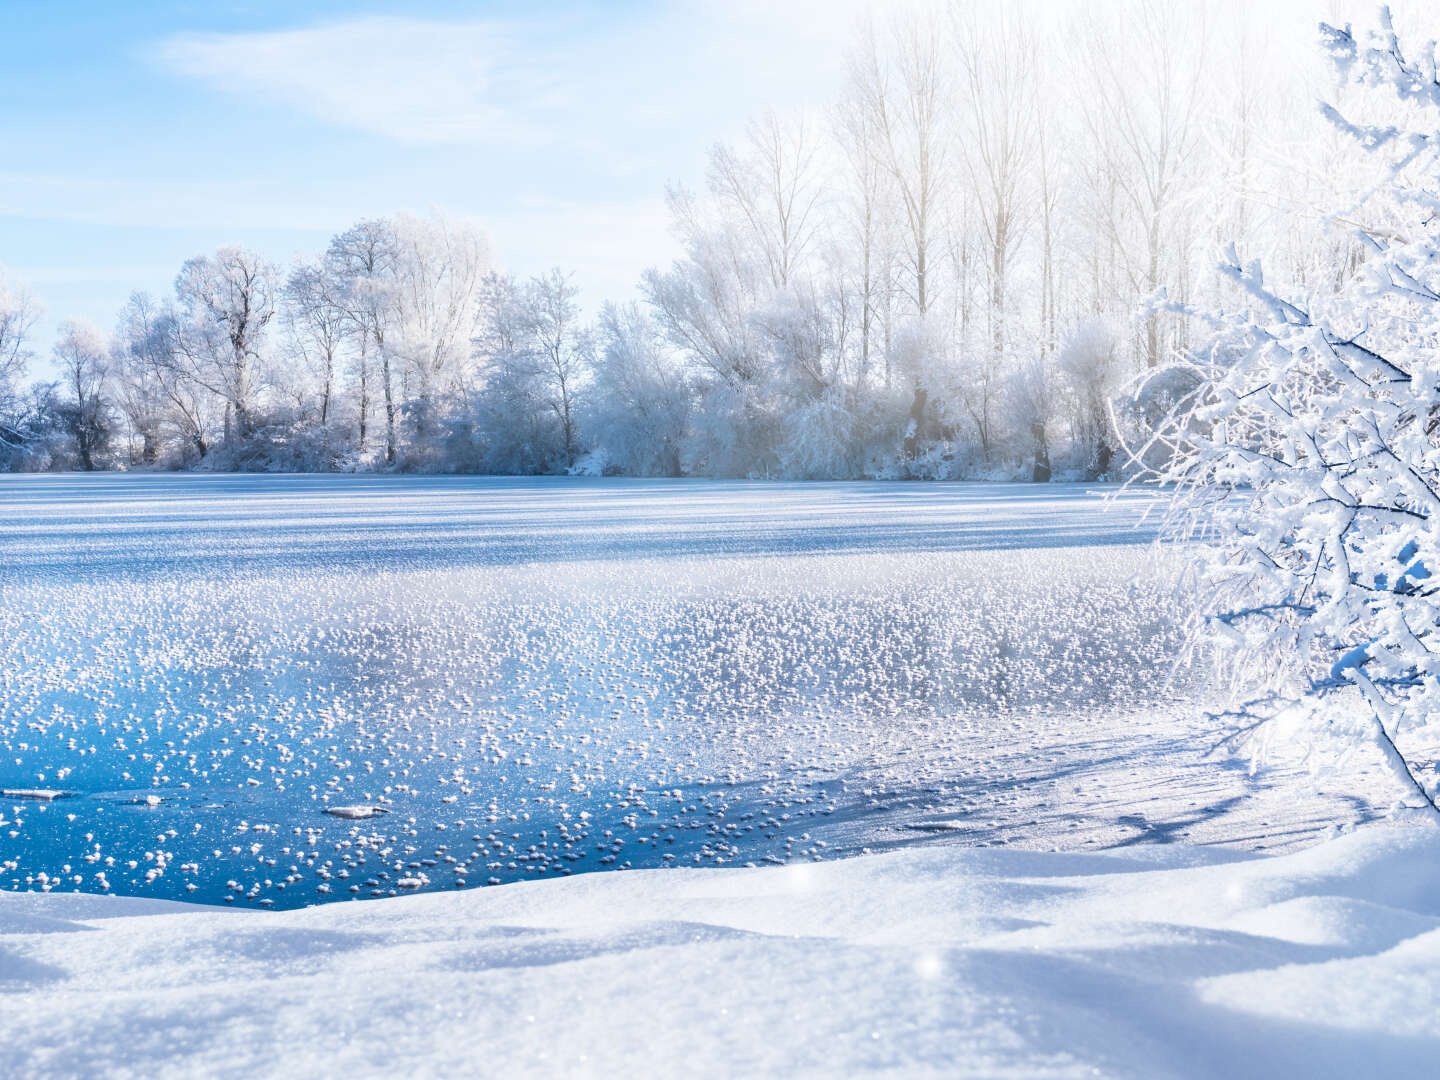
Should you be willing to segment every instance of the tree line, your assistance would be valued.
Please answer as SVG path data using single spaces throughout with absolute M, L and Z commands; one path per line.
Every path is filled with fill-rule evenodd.
M 441 214 L 367 219 L 338 234 L 317 257 L 285 269 L 233 246 L 186 261 L 169 296 L 131 295 L 111 333 L 67 321 L 53 347 L 54 382 L 25 380 L 38 305 L 20 283 L 0 277 L 0 467 L 442 471 L 792 477 L 1099 477 L 1118 473 L 1128 418 L 1156 415 L 1182 390 L 1151 378 L 1140 395 L 1121 392 L 1131 378 L 1188 349 L 1186 322 L 1138 301 L 1167 284 L 1180 305 L 1225 287 L 1204 274 L 1217 236 L 1267 248 L 1302 283 L 1317 254 L 1289 240 L 1291 214 L 1263 193 L 1267 173 L 1257 134 L 1291 99 L 1262 80 L 1243 18 L 1216 32 L 1213 8 L 1138 0 L 1081 16 L 1057 35 L 1042 34 L 1021 12 L 981 18 L 966 6 L 881 20 L 857 33 L 841 98 L 820 113 L 757 115 L 739 141 L 713 147 L 700 191 L 672 187 L 667 198 L 681 257 L 641 275 L 637 299 L 582 313 L 577 286 L 562 268 L 526 280 L 501 272 L 481 230 Z M 1293 202 L 1312 194 L 1291 165 L 1282 184 Z

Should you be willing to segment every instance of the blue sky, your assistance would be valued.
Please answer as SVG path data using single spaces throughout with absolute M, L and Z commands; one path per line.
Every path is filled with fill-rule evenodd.
M 165 292 L 184 258 L 226 243 L 244 243 L 283 263 L 320 249 L 331 234 L 360 217 L 437 206 L 478 221 L 490 232 L 503 267 L 527 274 L 558 263 L 575 269 L 589 302 L 629 293 L 641 268 L 673 255 L 662 198 L 667 181 L 699 182 L 708 145 L 738 132 L 749 115 L 769 103 L 792 109 L 831 100 L 863 1 L 766 3 L 753 0 L 589 3 L 134 3 L 0 1 L 0 263 L 29 283 L 48 309 L 37 344 L 44 353 L 61 318 L 83 316 L 107 329 L 131 289 Z

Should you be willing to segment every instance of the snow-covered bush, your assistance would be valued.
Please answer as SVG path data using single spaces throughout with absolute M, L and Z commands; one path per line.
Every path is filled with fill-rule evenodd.
M 611 471 L 635 475 L 679 476 L 681 446 L 686 435 L 692 404 L 692 391 L 684 372 L 666 352 L 652 318 L 638 304 L 606 305 L 601 312 L 595 362 L 594 391 L 584 425 L 588 440 L 595 448 L 580 471 L 599 475 Z
M 343 470 L 351 449 L 340 434 L 290 410 L 277 409 L 262 416 L 251 416 L 251 430 L 244 435 L 235 434 L 210 449 L 202 458 L 182 462 L 180 466 L 201 471 L 289 473 L 296 472 L 330 472 Z
M 1360 231 L 1369 257 L 1330 294 L 1288 299 L 1266 284 L 1259 263 L 1241 266 L 1233 255 L 1222 269 L 1244 294 L 1249 310 L 1235 315 L 1188 312 L 1209 324 L 1209 340 L 1171 379 L 1195 385 L 1156 426 L 1148 450 L 1164 450 L 1152 475 L 1177 485 L 1173 520 L 1183 534 L 1202 541 L 1199 573 L 1206 623 L 1230 659 L 1242 702 L 1228 713 L 1234 741 L 1262 738 L 1298 715 L 1373 741 L 1404 784 L 1435 807 L 1434 749 L 1440 726 L 1440 526 L 1440 182 L 1440 91 L 1433 43 L 1419 59 L 1408 58 L 1385 15 L 1380 31 L 1360 40 L 1347 28 L 1321 27 L 1325 45 L 1340 74 L 1370 97 L 1386 95 L 1405 110 L 1404 125 L 1356 124 L 1328 106 L 1331 121 L 1383 166 L 1384 181 L 1346 218 L 1363 221 L 1376 202 L 1389 221 L 1409 220 L 1402 230 Z
M 784 418 L 785 440 L 779 451 L 780 470 L 786 477 L 798 479 L 852 479 L 860 474 L 858 421 L 848 402 L 843 387 L 832 387 L 823 394 L 788 411 Z
M 780 443 L 780 419 L 773 400 L 760 387 L 753 384 L 733 385 L 716 380 L 699 397 L 682 457 L 682 467 L 687 474 L 720 477 L 776 478 L 780 475 L 777 448 Z
M 6 416 L 0 419 L 5 428 L 0 433 L 0 471 L 11 472 L 42 471 L 67 467 L 66 438 L 61 412 L 63 405 L 51 384 L 38 384 L 11 400 Z

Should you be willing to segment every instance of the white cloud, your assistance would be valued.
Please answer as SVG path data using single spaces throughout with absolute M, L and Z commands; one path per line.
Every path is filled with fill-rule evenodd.
M 451 23 L 381 15 L 301 29 L 231 34 L 179 34 L 163 40 L 155 49 L 155 58 L 168 69 L 231 93 L 258 93 L 270 101 L 299 108 L 325 121 L 411 143 L 457 143 L 530 138 L 534 134 L 515 122 L 503 102 L 527 91 L 522 80 L 499 64 L 511 50 L 499 25 L 475 21 Z
M 769 103 L 784 107 L 811 94 L 828 99 L 859 16 L 879 0 L 696 0 L 618 15 L 453 20 L 374 15 L 295 29 L 242 33 L 180 33 L 156 43 L 151 57 L 165 69 L 218 90 L 292 108 L 328 123 L 410 144 L 515 145 L 569 144 L 625 158 L 610 163 L 617 174 L 632 171 L 635 156 L 653 160 L 652 143 L 658 133 L 700 128 Z

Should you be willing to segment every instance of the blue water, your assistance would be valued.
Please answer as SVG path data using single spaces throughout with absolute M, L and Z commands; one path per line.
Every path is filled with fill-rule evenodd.
M 279 907 L 627 867 L 742 864 L 840 856 L 893 841 L 909 813 L 962 804 L 989 827 L 1007 790 L 975 748 L 1004 743 L 1003 726 L 1026 716 L 1060 742 L 1076 742 L 1082 717 L 1146 709 L 1184 692 L 1166 678 L 1180 641 L 1173 596 L 1137 523 L 1145 504 L 1076 486 L 732 483 L 385 477 L 125 476 L 0 476 L 0 790 L 0 887 L 69 889 Z M 325 812 L 359 806 L 376 812 L 358 820 Z

